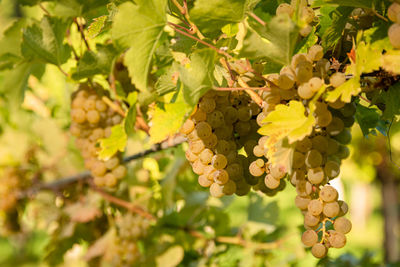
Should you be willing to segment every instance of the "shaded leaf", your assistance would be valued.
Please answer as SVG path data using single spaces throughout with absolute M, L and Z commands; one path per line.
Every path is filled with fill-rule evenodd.
M 372 132 L 374 132 L 374 129 L 379 125 L 380 115 L 377 109 L 373 108 L 369 108 L 359 104 L 357 104 L 355 118 L 360 127 L 362 131 L 362 132 L 365 136 Z
M 135 104 L 131 105 L 129 108 L 123 123 L 124 125 L 125 133 L 128 135 L 134 133 L 134 129 L 136 121 L 136 117 L 137 113 L 136 106 Z
M 382 96 L 384 100 L 385 106 L 385 110 L 383 111 L 382 118 L 387 119 L 392 119 L 392 117 L 396 115 L 400 115 L 400 83 L 395 83 L 397 84 L 392 85 L 388 90 L 382 93 Z
M 147 90 L 148 78 L 148 74 L 152 57 L 163 32 L 163 29 L 166 23 L 166 0 L 153 0 L 149 1 L 139 0 L 136 5 L 130 2 L 126 2 L 119 6 L 119 11 L 114 20 L 112 30 L 113 39 L 123 48 L 129 48 L 124 59 L 124 63 L 128 68 L 132 81 L 138 89 L 143 91 Z
M 340 39 L 343 35 L 343 32 L 348 21 L 348 19 L 353 9 L 352 8 L 344 7 L 339 7 L 330 13 L 332 18 L 332 20 L 330 26 L 325 31 L 321 39 L 322 39 L 322 43 L 324 47 L 324 48 L 329 49 L 334 47 L 338 44 Z
M 32 69 L 32 65 L 29 63 L 21 63 L 17 65 L 17 66 L 10 70 L 3 72 L 4 77 L 1 84 L 0 91 L 5 94 L 9 102 L 10 106 L 17 109 L 22 102 L 24 98 L 24 94 L 27 84 L 28 79 Z

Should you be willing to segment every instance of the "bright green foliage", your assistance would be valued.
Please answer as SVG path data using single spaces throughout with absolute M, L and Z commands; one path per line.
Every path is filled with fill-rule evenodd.
M 100 146 L 101 150 L 99 153 L 99 158 L 102 159 L 107 159 L 113 156 L 116 152 L 120 151 L 123 152 L 125 148 L 127 140 L 127 136 L 124 129 L 123 125 L 116 125 L 111 128 L 111 135 L 107 138 L 101 139 L 100 142 Z

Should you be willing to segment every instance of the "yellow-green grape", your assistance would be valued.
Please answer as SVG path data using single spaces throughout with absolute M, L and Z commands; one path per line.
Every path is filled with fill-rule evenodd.
M 236 189 L 236 184 L 232 180 L 228 180 L 223 186 L 222 184 L 222 190 L 225 195 L 231 195 L 235 193 L 237 188 Z
M 325 202 L 331 202 L 336 200 L 338 196 L 338 192 L 337 191 L 334 187 L 327 185 L 323 187 L 319 193 L 319 197 Z
M 89 98 L 85 100 L 83 107 L 86 111 L 93 110 L 96 108 L 96 100 L 92 98 Z
M 205 146 L 205 145 L 202 140 L 196 140 L 194 141 L 189 141 L 189 148 L 192 152 L 193 153 L 198 154 L 202 151 L 204 150 Z
M 342 217 L 338 217 L 340 218 L 336 218 L 333 225 L 335 230 L 338 232 L 343 233 L 341 234 L 346 234 L 350 232 L 352 228 L 352 225 L 349 219 Z
M 86 113 L 83 109 L 79 108 L 76 108 L 71 110 L 71 117 L 73 121 L 77 123 L 82 124 L 86 121 Z
M 340 172 L 340 166 L 337 162 L 333 161 L 329 161 L 325 163 L 324 170 L 325 174 L 331 179 L 332 179 L 338 176 Z
M 286 72 L 279 75 L 279 86 L 281 89 L 288 90 L 292 88 L 294 86 L 295 82 L 295 78 L 293 74 Z
M 348 207 L 347 203 L 341 200 L 339 200 L 338 203 L 340 207 L 340 211 L 338 216 L 342 216 L 346 215 L 348 211 Z
M 326 256 L 328 251 L 327 247 L 324 245 L 320 243 L 317 243 L 312 246 L 311 251 L 312 255 L 317 258 L 322 258 Z
M 400 23 L 399 17 L 400 13 L 400 4 L 398 3 L 392 3 L 389 7 L 387 11 L 388 18 L 393 22 L 398 23 Z
M 236 123 L 234 128 L 235 130 L 235 132 L 237 132 L 239 136 L 245 136 L 249 134 L 251 130 L 251 124 L 248 122 L 246 122 L 240 121 Z
M 270 166 L 270 173 L 273 178 L 277 180 L 284 178 L 287 172 L 286 173 L 286 169 L 283 165 L 279 164 L 272 164 L 274 165 Z
M 308 204 L 307 208 L 309 213 L 313 215 L 313 216 L 317 216 L 321 214 L 323 210 L 323 205 L 320 200 L 316 199 L 312 199 Z
M 301 28 L 299 32 L 301 36 L 305 37 L 310 34 L 312 30 L 312 26 L 308 25 L 304 26 L 306 27 Z
M 201 99 L 199 103 L 199 109 L 203 110 L 206 113 L 210 113 L 215 110 L 216 105 L 215 100 L 211 98 L 205 97 Z
M 265 171 L 264 162 L 262 159 L 257 159 L 257 160 L 252 162 L 249 167 L 250 174 L 257 177 L 263 175 Z
M 340 206 L 339 206 L 338 202 L 335 201 L 333 202 L 324 203 L 323 212 L 324 215 L 331 218 L 334 217 L 335 217 L 339 214 L 340 210 Z
M 344 123 L 343 122 L 340 118 L 337 117 L 333 117 L 331 122 L 328 126 L 327 124 L 326 130 L 331 136 L 335 136 L 339 134 L 343 131 L 344 127 Z
M 271 189 L 275 189 L 279 187 L 280 184 L 280 180 L 275 179 L 271 174 L 270 174 L 266 175 L 266 176 L 264 180 L 264 182 L 266 186 L 267 187 Z
M 324 83 L 321 78 L 317 77 L 312 77 L 314 78 L 311 78 L 308 82 L 310 88 L 313 93 L 315 93 L 321 88 Z
M 300 85 L 297 90 L 298 95 L 303 99 L 311 99 L 313 97 L 314 93 L 310 87 L 310 84 L 308 83 L 304 83 Z
M 91 173 L 92 171 L 93 175 L 98 176 L 103 176 L 106 172 L 107 170 L 105 165 L 104 162 L 98 161 L 96 161 L 92 166 Z
M 308 212 L 304 215 L 304 224 L 311 227 L 318 225 L 320 221 L 320 217 L 319 216 L 315 216 Z
M 242 107 L 241 106 L 238 110 L 238 119 L 241 121 L 248 121 L 250 120 L 252 116 L 252 112 L 250 107 L 246 106 Z
M 298 170 L 294 170 L 292 174 L 291 173 L 290 181 L 294 187 L 295 186 L 296 186 L 298 182 L 298 181 L 305 180 L 305 172 L 303 170 L 299 169 Z
M 315 168 L 321 166 L 323 158 L 320 152 L 314 149 L 311 150 L 307 152 L 305 162 L 307 167 L 311 168 Z
M 295 169 L 303 167 L 305 163 L 305 155 L 302 153 L 295 151 L 293 155 L 293 157 L 292 168 L 296 168 Z
M 193 162 L 197 160 L 198 159 L 198 155 L 194 154 L 189 148 L 185 153 L 185 155 L 186 159 L 190 162 Z
M 343 102 L 339 99 L 338 99 L 334 102 L 329 102 L 328 105 L 333 108 L 335 109 L 339 109 L 343 107 L 345 106 L 343 105 L 347 104 Z
M 307 175 L 307 179 L 313 184 L 317 184 L 316 185 L 320 184 L 324 181 L 325 177 L 323 169 L 320 167 L 315 167 L 317 168 L 312 168 L 308 169 Z
M 328 240 L 331 246 L 335 248 L 343 248 L 346 243 L 346 238 L 344 234 L 337 231 L 331 230 L 328 231 L 329 237 L 328 235 Z
M 335 72 L 330 78 L 330 84 L 334 87 L 336 88 L 340 86 L 346 81 L 346 77 L 344 73 L 339 72 Z
M 89 123 L 94 124 L 98 123 L 100 120 L 100 115 L 98 111 L 96 110 L 89 110 L 86 114 L 87 120 Z
M 322 59 L 323 57 L 323 50 L 322 46 L 318 45 L 313 45 L 313 46 L 309 48 L 308 54 L 308 58 L 313 61 L 317 61 Z
M 255 145 L 257 146 L 254 146 L 253 151 L 253 155 L 257 157 L 262 157 L 264 154 L 265 149 L 259 145 Z
M 328 147 L 326 152 L 328 156 L 329 155 L 333 155 L 337 153 L 339 148 L 339 145 L 337 141 L 331 138 L 327 138 L 328 143 Z
M 331 123 L 333 118 L 331 112 L 329 110 L 325 110 L 318 113 L 316 115 L 316 124 L 321 127 L 326 127 Z
M 212 173 L 213 178 L 214 182 L 220 185 L 226 184 L 227 183 L 229 179 L 229 175 L 227 171 L 223 169 L 217 169 L 216 171 Z
M 117 183 L 118 182 L 116 177 L 115 176 L 112 172 L 109 172 L 104 175 L 104 181 L 106 186 L 109 187 L 114 187 Z
M 302 235 L 301 240 L 303 244 L 307 247 L 311 247 L 318 242 L 318 236 L 316 232 L 312 230 L 306 230 Z
M 100 112 L 104 112 L 106 111 L 108 107 L 106 103 L 104 101 L 100 100 L 96 100 L 95 105 L 96 109 Z
M 305 137 L 305 138 L 301 140 L 296 143 L 296 150 L 301 151 L 299 152 L 305 153 L 309 151 L 312 147 L 312 143 L 310 139 L 307 137 Z
M 200 161 L 199 159 L 194 162 L 193 162 L 192 166 L 193 172 L 199 175 L 200 175 L 204 173 L 204 168 L 205 170 L 206 165 L 201 162 L 201 159 Z
M 210 194 L 211 196 L 219 198 L 225 195 L 223 191 L 223 187 L 220 185 L 216 183 L 212 183 L 214 184 L 211 184 L 210 189 Z
M 223 114 L 225 121 L 225 123 L 230 124 L 232 124 L 238 120 L 238 110 L 235 108 L 231 106 L 229 106 L 225 108 L 224 107 Z
M 215 110 L 207 115 L 207 121 L 211 126 L 213 128 L 217 128 L 225 123 L 224 121 L 224 117 L 222 112 L 218 110 Z
M 203 121 L 204 122 L 199 122 L 195 127 L 197 134 L 201 139 L 204 139 L 208 137 L 212 134 L 212 129 L 210 125 L 208 123 Z
M 204 142 L 202 142 L 204 146 L 211 149 L 215 147 L 217 145 L 218 141 L 218 139 L 216 135 L 215 134 L 211 134 L 211 136 L 207 138 L 202 140 Z
M 125 177 L 125 176 L 127 172 L 126 167 L 122 165 L 117 166 L 114 170 L 113 168 L 112 173 L 116 178 L 116 179 L 120 179 L 124 177 Z
M 202 110 L 198 108 L 197 108 L 195 112 L 191 117 L 191 119 L 194 123 L 198 123 L 202 121 L 205 121 L 207 118 L 207 114 Z
M 293 7 L 290 5 L 286 3 L 283 3 L 279 5 L 276 10 L 276 15 L 287 14 L 290 18 L 293 15 L 294 11 Z
M 296 68 L 300 62 L 307 61 L 309 61 L 309 59 L 307 55 L 308 54 L 303 53 L 299 53 L 293 56 L 291 61 L 291 65 L 290 65 L 292 69 L 296 69 Z
M 211 165 L 216 169 L 223 169 L 225 168 L 227 164 L 227 160 L 225 156 L 222 154 L 217 154 L 212 157 Z
M 390 26 L 388 32 L 389 40 L 393 47 L 399 49 L 400 47 L 400 24 L 395 23 Z
M 119 163 L 119 159 L 117 157 L 113 157 L 104 162 L 105 167 L 109 170 L 111 170 L 115 168 Z
M 209 149 L 207 148 L 203 150 L 199 155 L 199 157 L 200 159 L 203 164 L 209 164 L 211 161 L 214 155 L 214 153 Z
M 302 10 L 301 15 L 301 19 L 307 23 L 309 24 L 310 23 L 313 21 L 315 14 L 312 8 L 310 7 L 303 7 Z
M 312 148 L 317 150 L 322 153 L 323 153 L 327 152 L 328 148 L 328 138 L 325 138 L 327 137 L 321 135 L 317 135 L 311 139 L 312 144 Z
M 310 204 L 311 198 L 309 196 L 303 197 L 302 197 L 298 195 L 297 195 L 295 199 L 295 204 L 298 208 L 302 210 L 306 210 L 308 207 L 309 202 Z
M 299 62 L 295 70 L 296 79 L 298 83 L 305 83 L 309 81 L 312 78 L 313 74 L 313 68 L 312 64 L 308 61 L 303 61 Z
M 305 197 L 309 196 L 312 192 L 312 185 L 309 181 L 303 180 L 298 180 L 296 184 L 296 191 L 299 196 Z

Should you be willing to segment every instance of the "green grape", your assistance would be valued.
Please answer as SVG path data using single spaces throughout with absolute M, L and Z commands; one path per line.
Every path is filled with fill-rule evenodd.
M 223 185 L 222 186 L 222 190 L 225 195 L 231 195 L 235 193 L 236 191 L 236 186 L 235 182 L 231 181 L 233 180 L 229 180 Z
M 318 236 L 316 232 L 312 230 L 306 230 L 302 235 L 301 240 L 303 244 L 307 247 L 311 247 L 318 242 Z
M 317 113 L 316 120 L 316 124 L 321 127 L 325 127 L 329 125 L 332 121 L 333 118 L 331 112 L 330 113 L 327 109 L 326 111 L 322 112 L 318 114 Z
M 320 135 L 317 135 L 311 139 L 312 144 L 312 148 L 317 150 L 321 153 L 326 153 L 328 149 L 328 138 L 324 136 Z
M 228 155 L 231 150 L 231 145 L 228 141 L 224 140 L 219 140 L 215 148 L 215 152 L 218 154 Z
M 223 169 L 217 169 L 216 171 L 212 173 L 213 178 L 214 182 L 220 185 L 222 185 L 228 182 L 229 178 L 229 175 L 227 171 Z
M 339 145 L 337 141 L 331 138 L 327 138 L 328 143 L 327 152 L 326 150 L 327 155 L 333 155 L 337 153 L 339 149 Z
M 235 181 L 236 181 L 240 180 L 243 176 L 243 170 L 242 165 L 241 165 L 237 163 L 232 163 L 234 164 L 229 164 L 226 168 L 227 173 L 228 171 L 229 178 Z
M 314 216 L 317 216 L 321 214 L 323 210 L 323 205 L 320 200 L 316 199 L 312 199 L 308 204 L 307 208 L 308 212 Z
M 225 124 L 224 119 L 223 113 L 221 111 L 217 110 L 215 110 L 207 115 L 207 121 L 210 125 L 213 128 L 217 128 Z
M 389 40 L 393 47 L 399 49 L 400 49 L 400 24 L 395 23 L 390 26 L 388 32 Z
M 352 103 L 348 103 L 343 106 L 343 107 L 339 109 L 340 113 L 345 117 L 349 117 L 355 115 L 356 111 L 356 106 Z
M 311 88 L 309 83 L 304 83 L 300 85 L 297 90 L 299 96 L 303 99 L 311 99 L 313 97 L 314 93 Z
M 305 160 L 305 155 L 302 153 L 295 151 L 293 155 L 292 169 L 293 168 L 302 168 L 304 166 Z
M 340 217 L 335 220 L 333 225 L 335 230 L 338 232 L 343 233 L 341 234 L 346 234 L 350 232 L 352 228 L 352 225 L 349 219 L 342 217 Z
M 298 53 L 293 56 L 291 61 L 291 65 L 290 65 L 292 69 L 296 69 L 296 68 L 300 62 L 305 61 L 309 61 L 309 59 L 307 55 L 308 54 L 302 53 Z
M 318 45 L 314 45 L 310 47 L 308 53 L 308 57 L 313 61 L 317 61 L 322 59 L 323 57 L 323 50 L 322 46 Z
M 330 107 L 331 107 L 335 109 L 339 109 L 341 108 L 346 104 L 339 99 L 341 98 L 339 98 L 334 102 L 332 102 L 328 103 Z
M 220 125 L 222 126 L 216 129 L 215 129 L 214 133 L 220 141 L 221 140 L 225 140 L 230 139 L 233 131 L 233 126 L 231 125 Z
M 249 134 L 251 130 L 251 124 L 248 122 L 246 122 L 240 121 L 236 123 L 234 127 L 235 131 L 236 132 L 237 132 L 239 136 L 245 136 Z
M 235 181 L 236 186 L 236 190 L 235 194 L 239 196 L 243 196 L 248 194 L 251 188 L 252 187 L 243 180 L 245 179 L 241 179 L 237 181 Z
M 206 113 L 210 113 L 215 110 L 216 104 L 214 98 L 204 97 L 200 100 L 199 105 L 199 109 L 203 110 Z
M 275 179 L 271 174 L 270 174 L 266 175 L 266 176 L 264 180 L 264 182 L 267 188 L 274 189 L 278 188 L 280 183 L 280 180 Z
M 293 74 L 289 73 L 281 73 L 279 77 L 279 87 L 284 90 L 288 90 L 292 88 L 294 86 L 295 82 L 295 78 Z
M 345 145 L 350 143 L 352 138 L 350 130 L 346 128 L 344 128 L 341 132 L 333 137 L 334 139 L 340 143 Z
M 346 79 L 346 78 L 345 74 L 340 72 L 336 72 L 331 76 L 329 80 L 331 85 L 336 88 L 340 86 L 344 83 L 345 83 Z
M 340 207 L 340 211 L 338 216 L 342 216 L 346 215 L 348 211 L 348 207 L 347 203 L 341 200 L 339 200 L 338 203 Z
M 310 7 L 303 7 L 301 11 L 301 19 L 304 21 L 308 24 L 309 24 L 313 21 L 315 14 L 312 8 Z M 311 50 L 312 46 L 310 49 Z
M 211 165 L 216 169 L 219 170 L 219 169 L 223 169 L 225 168 L 227 164 L 227 160 L 225 156 L 222 154 L 217 154 L 212 157 Z
M 310 168 L 315 168 L 321 166 L 323 158 L 320 152 L 314 149 L 312 149 L 306 153 L 306 157 L 305 162 L 307 167 Z
M 106 112 L 108 107 L 106 103 L 104 101 L 100 100 L 96 100 L 95 105 L 96 110 L 98 110 L 100 112 Z
M 326 256 L 328 251 L 328 250 L 324 245 L 320 243 L 317 243 L 312 246 L 311 251 L 312 255 L 317 258 L 322 258 Z
M 332 136 L 338 135 L 339 133 L 343 131 L 344 127 L 343 121 L 339 118 L 337 117 L 333 117 L 331 123 L 326 127 L 326 131 Z
M 117 167 L 112 170 L 112 174 L 117 178 L 115 179 L 120 179 L 126 176 L 127 171 L 126 167 L 122 165 L 118 165 Z
M 337 190 L 333 187 L 329 185 L 327 185 L 323 187 L 319 193 L 319 197 L 325 202 L 332 202 L 336 200 L 338 196 L 338 194 Z
M 105 162 L 100 161 L 96 161 L 92 166 L 92 167 L 91 171 L 93 175 L 98 176 L 104 176 L 107 171 L 107 169 L 104 163 Z
M 314 216 L 310 213 L 308 211 L 304 216 L 304 224 L 311 227 L 316 226 L 319 224 L 320 220 L 319 216 Z
M 395 2 L 389 6 L 389 7 L 387 11 L 387 15 L 389 19 L 393 22 L 398 23 L 400 23 L 399 17 L 400 13 L 400 4 Z
M 230 105 L 223 110 L 223 114 L 225 121 L 227 124 L 231 124 L 235 123 L 238 119 L 238 110 Z
M 89 98 L 85 100 L 83 107 L 86 111 L 93 110 L 95 110 L 96 106 L 96 100 L 94 99 L 89 99 Z
M 338 150 L 337 154 L 336 154 L 340 159 L 344 159 L 348 157 L 350 154 L 349 148 L 347 146 L 340 144 Z
M 214 155 L 214 153 L 209 149 L 207 148 L 203 150 L 199 155 L 200 161 L 204 164 L 209 164 L 211 161 Z
M 323 214 L 328 217 L 333 218 L 331 217 L 335 217 L 339 214 L 340 210 L 340 207 L 338 203 L 339 202 L 333 201 L 335 202 L 329 202 L 324 204 L 323 210 Z
M 313 74 L 313 68 L 312 64 L 308 61 L 302 61 L 300 62 L 299 62 L 295 70 L 295 72 L 296 78 L 298 83 L 305 83 L 309 81 L 312 78 Z
M 198 108 L 197 108 L 194 114 L 190 117 L 191 119 L 195 124 L 201 122 L 201 121 L 205 121 L 207 118 L 207 114 L 202 110 Z
M 318 75 L 318 77 L 324 78 L 327 74 L 330 68 L 330 63 L 328 59 L 322 58 L 322 59 L 317 61 L 316 64 L 316 71 Z
M 297 195 L 295 199 L 295 204 L 298 208 L 302 210 L 306 210 L 308 207 L 309 202 L 310 204 L 311 198 L 307 196 L 308 197 L 302 197 L 298 195 Z
M 346 238 L 344 234 L 333 230 L 329 230 L 328 233 L 329 235 L 328 240 L 331 246 L 335 248 L 343 248 L 346 243 Z
M 296 186 L 296 191 L 299 196 L 305 197 L 309 196 L 312 192 L 312 188 L 313 188 L 311 183 L 305 180 L 298 180 Z
M 210 189 L 210 194 L 211 196 L 219 198 L 225 195 L 223 191 L 223 187 L 220 185 L 216 183 L 212 183 L 214 184 L 211 184 Z
M 238 110 L 238 118 L 240 121 L 244 121 L 245 122 L 250 120 L 252 116 L 252 113 L 250 107 L 246 106 L 242 107 L 241 106 Z
M 337 162 L 333 161 L 327 161 L 324 167 L 324 171 L 328 178 L 332 179 L 338 176 L 340 172 L 340 166 Z
M 313 27 L 309 25 L 306 26 L 300 29 L 299 34 L 304 37 L 308 36 L 311 32 Z
M 296 143 L 296 150 L 301 151 L 299 152 L 305 153 L 309 151 L 312 147 L 312 143 L 310 139 L 307 137 L 305 137 L 305 138 L 301 140 Z
M 86 113 L 83 109 L 77 108 L 71 110 L 71 115 L 72 121 L 76 123 L 83 124 L 86 120 Z
M 355 116 L 348 116 L 350 117 L 346 117 L 342 118 L 343 124 L 344 122 L 344 127 L 350 128 L 354 123 L 355 121 Z
M 119 159 L 117 157 L 113 157 L 104 162 L 105 167 L 109 170 L 111 170 L 115 168 L 119 163 Z
M 105 186 L 110 187 L 114 187 L 117 183 L 117 177 L 115 177 L 115 175 L 111 172 L 109 172 L 104 175 Z
M 290 177 L 290 181 L 294 187 L 295 186 L 296 186 L 298 182 L 298 181 L 305 180 L 305 172 L 302 170 L 297 170 L 293 171 L 293 172 Z
M 262 112 L 258 114 L 256 118 L 257 124 L 260 126 L 262 126 L 266 124 L 262 121 L 266 118 L 266 115 Z
M 210 125 L 206 122 L 202 121 L 204 122 L 199 122 L 195 127 L 196 132 L 200 139 L 204 139 L 208 137 L 212 134 L 212 129 Z
M 320 88 L 321 88 L 324 83 L 322 79 L 318 77 L 315 77 L 311 78 L 308 82 L 310 88 L 313 93 L 314 93 L 318 92 Z
M 286 3 L 283 3 L 279 5 L 276 10 L 276 15 L 279 15 L 286 14 L 290 17 L 294 14 L 294 10 L 292 6 Z
M 315 167 L 317 168 L 312 168 L 308 169 L 307 175 L 307 179 L 313 184 L 317 184 L 316 185 L 320 184 L 324 181 L 325 177 L 323 169 L 320 167 Z
M 264 153 L 264 148 L 259 145 L 255 145 L 257 146 L 254 146 L 253 151 L 253 155 L 257 157 L 261 157 L 263 156 L 265 152 Z

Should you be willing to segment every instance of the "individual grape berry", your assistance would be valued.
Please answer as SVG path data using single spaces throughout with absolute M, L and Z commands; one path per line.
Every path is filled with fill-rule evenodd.
M 222 186 L 222 190 L 225 195 L 231 195 L 235 193 L 236 191 L 236 186 L 235 182 L 231 181 L 233 180 L 229 180 L 223 185 Z
M 334 222 L 334 229 L 338 232 L 343 233 L 341 234 L 346 234 L 350 232 L 352 228 L 352 225 L 349 219 L 342 217 L 338 217 Z
M 332 179 L 338 176 L 340 172 L 340 166 L 337 162 L 333 161 L 329 161 L 325 163 L 324 170 L 325 174 L 331 179 Z
M 318 242 L 318 236 L 316 232 L 312 230 L 306 230 L 302 235 L 301 240 L 303 244 L 307 247 L 311 247 Z
M 201 99 L 199 103 L 199 109 L 200 109 L 206 113 L 210 113 L 215 110 L 216 105 L 215 100 L 211 98 L 205 97 Z
M 317 217 L 308 212 L 307 212 L 304 217 L 304 221 L 305 225 L 312 227 L 318 225 L 320 221 L 319 215 L 318 217 Z
M 320 243 L 317 243 L 312 246 L 311 251 L 312 255 L 317 258 L 322 258 L 326 256 L 327 254 L 328 248 L 327 250 L 326 246 Z
M 290 18 L 293 15 L 294 11 L 293 7 L 289 4 L 285 3 L 283 3 L 279 5 L 276 10 L 276 15 L 287 14 Z
M 305 153 L 309 151 L 312 147 L 312 143 L 310 139 L 307 137 L 305 137 L 305 138 L 301 140 L 296 143 L 296 150 L 301 151 L 299 152 Z
M 330 78 L 330 84 L 334 87 L 336 88 L 340 86 L 346 81 L 346 77 L 344 73 L 339 72 L 335 72 Z
M 295 70 L 295 72 L 296 78 L 298 83 L 305 83 L 309 81 L 312 77 L 313 73 L 313 68 L 312 64 L 308 61 L 302 61 L 300 62 L 299 62 Z
M 398 23 L 400 23 L 400 16 L 399 18 L 400 12 L 400 4 L 395 2 L 394 1 L 389 7 L 387 11 L 387 15 L 389 19 L 393 22 Z
M 74 122 L 81 124 L 85 122 L 86 120 L 86 113 L 83 109 L 77 108 L 71 110 L 71 117 Z
M 400 49 L 400 24 L 395 23 L 390 26 L 388 32 L 389 40 L 393 47 L 399 49 Z
M 340 211 L 338 216 L 342 216 L 346 215 L 348 211 L 348 207 L 347 203 L 341 200 L 339 200 L 338 203 L 340 207 Z
M 126 167 L 122 165 L 118 165 L 115 169 L 112 170 L 112 174 L 117 178 L 115 179 L 120 179 L 126 176 L 127 171 Z
M 304 83 L 300 85 L 297 90 L 299 96 L 303 99 L 311 99 L 313 97 L 314 93 L 314 92 L 311 88 L 309 83 Z
M 201 162 L 201 159 L 200 161 L 199 159 L 194 162 L 193 162 L 192 166 L 193 172 L 199 175 L 203 174 L 205 169 L 206 165 Z
M 298 180 L 296 184 L 296 190 L 297 194 L 303 197 L 305 197 L 309 196 L 312 192 L 312 185 L 309 181 L 303 180 Z
M 323 187 L 319 193 L 319 197 L 325 202 L 331 202 L 336 200 L 338 196 L 338 194 L 337 190 L 333 187 L 329 185 L 327 185 Z
M 209 164 L 211 162 L 214 155 L 212 151 L 209 149 L 207 148 L 203 150 L 199 155 L 199 157 L 200 159 L 203 164 Z
M 212 166 L 216 169 L 223 169 L 225 168 L 227 164 L 227 160 L 225 156 L 222 154 L 217 154 L 215 155 L 214 155 L 211 162 Z
M 322 157 L 321 153 L 314 149 L 313 149 L 309 151 L 308 151 L 306 155 L 305 164 L 310 168 L 315 168 L 321 166 L 322 162 Z
M 206 187 L 210 187 L 213 182 L 207 178 L 207 176 L 203 174 L 204 175 L 200 175 L 198 178 L 198 183 L 201 185 L 199 186 Z
M 287 173 L 285 167 L 283 165 L 277 164 L 272 164 L 274 165 L 270 166 L 270 174 L 274 179 L 278 180 L 284 178 L 284 177 L 286 174 Z
M 302 153 L 295 151 L 293 155 L 293 158 L 292 167 L 298 169 L 296 168 L 300 168 L 304 166 L 305 162 L 305 155 Z
M 322 79 L 318 77 L 314 77 L 312 78 L 311 78 L 308 82 L 310 90 L 314 93 L 318 92 L 320 88 L 321 88 L 324 83 Z
M 216 183 L 213 183 L 210 187 L 210 194 L 211 196 L 219 198 L 225 195 L 223 191 L 223 187 L 220 185 Z
M 190 141 L 189 144 L 189 148 L 192 152 L 193 153 L 198 154 L 202 151 L 204 150 L 205 146 L 205 145 L 202 140 L 198 140 L 194 141 Z
M 297 195 L 295 199 L 295 204 L 298 208 L 302 210 L 306 210 L 308 207 L 309 202 L 310 204 L 311 198 L 309 197 L 302 197 L 298 195 Z
M 323 214 L 328 217 L 330 218 L 335 217 L 339 214 L 340 210 L 340 208 L 338 202 L 334 201 L 335 202 L 329 202 L 324 204 L 323 210 Z
M 271 174 L 270 174 L 266 175 L 266 176 L 264 180 L 266 187 L 270 189 L 274 189 L 278 188 L 280 184 L 280 180 L 275 179 Z
M 320 167 L 315 167 L 317 168 L 312 168 L 308 169 L 307 175 L 307 179 L 313 184 L 317 184 L 316 185 L 320 184 L 324 181 L 325 177 L 323 169 Z
M 323 210 L 323 206 L 324 207 L 320 200 L 316 199 L 312 199 L 308 204 L 307 208 L 309 213 L 314 216 L 317 216 L 321 214 Z
M 180 130 L 181 133 L 187 135 L 193 131 L 195 127 L 195 125 L 193 121 L 189 119 L 185 121 Z
M 111 170 L 115 168 L 119 163 L 119 159 L 117 157 L 113 157 L 104 162 L 105 167 L 109 170 Z
M 212 174 L 214 182 L 220 185 L 226 184 L 227 183 L 229 179 L 229 175 L 227 171 L 223 169 L 219 169 L 212 173 Z
M 323 57 L 323 50 L 322 46 L 318 45 L 314 45 L 310 47 L 308 53 L 308 57 L 313 61 L 317 61 L 322 59 Z
M 328 233 L 329 235 L 328 240 L 331 246 L 335 248 L 343 248 L 346 243 L 346 238 L 344 234 L 333 230 L 329 230 Z

